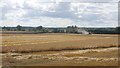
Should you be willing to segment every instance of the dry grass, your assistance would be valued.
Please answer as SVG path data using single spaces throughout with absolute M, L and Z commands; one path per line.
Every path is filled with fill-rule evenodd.
M 56 51 L 47 52 L 31 53 L 24 54 L 16 53 L 6 53 L 3 57 L 3 65 L 8 65 L 13 66 L 11 65 L 15 66 L 19 65 L 24 66 L 117 66 L 118 64 L 118 54 L 117 56 L 118 50 L 117 52 L 118 48 L 117 47 L 113 48 L 115 47 L 111 48 L 110 48 L 94 49 L 83 50 L 67 51 L 62 51 L 58 52 Z
M 3 65 L 9 65 L 18 66 L 16 65 L 33 66 L 117 66 L 118 64 L 118 59 L 117 61 L 118 55 L 118 48 L 117 50 L 118 42 L 118 36 L 116 35 L 89 35 L 71 34 L 2 34 L 2 46 L 1 45 L 0 47 L 2 47 L 3 56 L 2 59 L 3 61 Z M 15 53 L 6 53 L 8 52 L 17 52 Z
M 87 35 L 71 34 L 3 34 L 2 37 L 2 52 L 19 52 L 24 53 L 33 52 L 48 51 L 53 51 L 68 50 L 84 49 L 93 48 L 101 48 L 114 47 L 118 46 L 118 36 L 116 35 Z

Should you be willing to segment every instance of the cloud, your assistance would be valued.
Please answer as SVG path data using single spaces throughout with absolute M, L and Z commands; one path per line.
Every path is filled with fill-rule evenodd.
M 91 3 L 84 3 L 86 4 L 82 3 L 79 3 L 75 4 L 77 3 L 72 3 L 72 7 L 73 5 L 72 9 L 76 11 L 77 6 L 79 9 L 78 10 L 76 13 L 76 14 L 80 15 L 79 23 L 80 22 L 79 24 L 81 24 L 81 21 L 83 24 L 83 22 L 88 26 L 107 26 L 105 27 L 110 26 L 117 26 L 118 24 L 118 12 L 117 8 L 118 10 L 117 3 L 93 3 L 95 4 Z M 84 7 L 83 8 L 79 8 L 79 7 L 80 6 Z M 113 9 L 115 10 L 112 10 Z
M 72 25 L 89 26 L 117 26 L 118 21 L 117 18 L 118 20 L 117 14 L 118 16 L 118 8 L 117 4 L 118 4 L 116 0 L 99 0 L 92 1 L 94 0 L 75 0 L 72 2 L 73 0 L 58 0 L 60 1 L 52 0 L 51 1 L 45 0 L 19 0 L 21 1 L 15 0 L 2 0 L 1 2 L 0 9 L 1 7 L 2 11 L 0 11 L 2 14 L 1 20 L 3 21 L 4 25 L 9 26 L 13 24 L 16 25 L 20 24 L 23 25 L 35 26 L 39 25 L 50 26 L 63 26 Z M 95 2 L 97 3 L 94 3 Z
M 74 22 L 72 20 L 68 19 L 55 18 L 54 20 L 54 18 L 46 17 L 41 17 L 38 19 L 31 19 L 28 21 L 24 22 L 22 21 L 16 22 L 16 20 L 12 21 L 12 22 L 9 20 L 4 20 L 2 25 L 15 26 L 17 25 L 15 24 L 19 24 L 23 26 L 37 26 L 42 25 L 43 26 L 50 27 L 54 25 L 54 27 L 61 27 L 61 26 L 74 24 Z M 5 23 L 8 22 L 10 23 Z M 33 22 L 34 22 L 34 23 L 33 24 Z M 49 25 L 48 26 L 48 24 L 49 24 Z

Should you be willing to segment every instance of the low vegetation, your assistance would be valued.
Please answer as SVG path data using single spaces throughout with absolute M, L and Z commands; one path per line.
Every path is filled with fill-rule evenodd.
M 84 34 L 74 34 L 56 33 L 49 33 L 45 34 L 2 34 L 2 44 L 0 47 L 2 47 L 2 62 L 3 60 L 2 64 L 6 66 L 6 65 L 13 66 L 117 66 L 118 64 L 118 46 L 120 46 L 118 43 L 118 35 L 102 34 L 82 35 Z
M 118 45 L 118 36 L 116 35 L 86 35 L 70 34 L 3 34 L 2 37 L 2 49 L 3 47 L 2 51 L 3 53 L 8 52 L 18 52 L 23 53 L 34 52 L 49 51 L 53 51 L 70 50 L 75 50 L 92 49 L 100 48 L 117 47 Z

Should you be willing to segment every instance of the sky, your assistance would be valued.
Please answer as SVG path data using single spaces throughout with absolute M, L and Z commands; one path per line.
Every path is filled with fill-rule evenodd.
M 76 25 L 80 27 L 114 27 L 118 26 L 118 0 L 0 0 L 0 22 L 1 26 L 15 26 L 19 25 L 24 26 L 38 26 L 53 27 L 64 27 L 72 25 Z

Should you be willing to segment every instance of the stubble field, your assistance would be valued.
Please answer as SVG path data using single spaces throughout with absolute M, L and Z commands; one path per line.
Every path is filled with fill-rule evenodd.
M 2 50 L 2 55 L 3 65 L 21 65 L 30 66 L 28 65 L 37 66 L 58 66 L 56 65 L 65 66 L 103 66 L 114 66 L 118 65 L 118 36 L 116 35 L 99 35 L 101 34 L 95 35 L 89 35 L 71 34 L 3 34 L 2 37 L 2 46 L 1 44 Z

